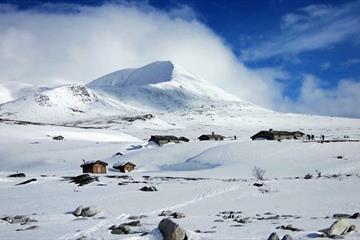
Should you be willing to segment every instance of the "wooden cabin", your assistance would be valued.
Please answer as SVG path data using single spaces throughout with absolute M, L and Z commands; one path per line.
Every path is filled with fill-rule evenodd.
M 118 164 L 117 164 L 113 166 L 113 168 L 121 170 L 119 171 L 125 173 L 127 172 L 130 172 L 134 170 L 136 166 L 134 163 L 130 162 L 126 162 Z
M 224 140 L 225 137 L 221 135 L 217 134 L 216 135 L 213 131 L 212 134 L 205 134 L 201 135 L 198 139 L 201 141 L 206 141 L 211 140 L 216 141 L 220 141 Z
M 86 162 L 84 160 L 84 164 L 81 165 L 82 169 L 83 169 L 83 173 L 89 173 L 100 174 L 104 174 L 107 172 L 106 168 L 108 164 L 102 161 L 98 160 L 94 161 L 90 161 Z
M 179 143 L 179 139 L 175 136 L 169 135 L 152 135 L 150 139 L 147 141 L 151 142 L 151 141 L 156 143 L 160 146 L 161 146 L 168 143 Z
M 267 131 L 261 131 L 251 137 L 252 140 L 276 140 L 295 139 L 301 139 L 303 138 L 305 134 L 299 131 L 292 132 L 286 131 L 277 131 L 270 129 Z
M 56 140 L 61 140 L 59 141 L 64 140 L 64 137 L 60 135 L 59 136 L 55 136 L 51 139 Z

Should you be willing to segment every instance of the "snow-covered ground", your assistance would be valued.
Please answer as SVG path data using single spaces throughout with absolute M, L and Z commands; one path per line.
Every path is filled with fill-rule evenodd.
M 243 101 L 209 84 L 170 62 L 157 62 L 138 69 L 121 70 L 98 79 L 86 86 L 72 85 L 49 89 L 45 88 L 0 106 L 0 217 L 24 215 L 38 221 L 24 225 L 13 224 L 0 220 L 0 239 L 117 239 L 162 240 L 157 224 L 164 216 L 158 216 L 164 209 L 185 213 L 185 218 L 174 220 L 187 230 L 192 239 L 215 239 L 219 240 L 236 239 L 267 239 L 271 232 L 277 232 L 281 236 L 289 232 L 296 240 L 314 238 L 318 230 L 328 227 L 336 220 L 331 216 L 336 213 L 352 214 L 360 211 L 360 193 L 357 187 L 360 183 L 360 142 L 336 142 L 324 143 L 289 140 L 285 141 L 251 141 L 249 137 L 261 130 L 272 128 L 278 130 L 302 131 L 307 134 L 324 135 L 326 139 L 360 139 L 360 119 L 354 119 L 273 112 Z M 74 176 L 82 173 L 80 166 L 83 161 L 100 160 L 108 162 L 108 173 L 99 176 L 99 180 L 84 186 L 78 186 L 63 177 Z M 157 147 L 147 142 L 150 136 L 157 134 L 171 134 L 188 137 L 190 142 Z M 131 216 L 147 216 L 140 219 L 142 226 L 133 228 L 140 233 L 126 235 L 113 235 L 108 227 L 131 221 Z M 98 207 L 102 212 L 90 218 L 78 218 L 70 213 L 80 205 Z M 137 164 L 135 171 L 123 174 L 112 168 L 115 163 L 127 161 Z M 196 141 L 199 135 L 214 132 L 226 136 L 225 141 Z M 265 170 L 265 180 L 259 181 L 253 175 L 254 166 Z M 280 225 L 290 224 L 303 230 L 298 232 L 276 229 Z M 20 171 L 26 174 L 26 178 L 10 178 L 6 176 Z M 356 231 L 345 236 L 345 239 L 360 239 L 360 233 Z M 145 186 L 155 186 L 159 191 L 145 192 L 138 190 Z M 360 219 L 350 219 L 351 223 L 360 228 Z M 33 178 L 38 180 L 24 185 L 15 185 Z M 30 226 L 39 226 L 33 230 L 16 231 Z M 57 135 L 64 136 L 64 141 L 52 140 Z M 227 218 L 229 210 L 234 212 L 234 218 Z M 312 175 L 312 179 L 304 179 L 305 175 Z M 259 188 L 253 183 L 264 183 Z

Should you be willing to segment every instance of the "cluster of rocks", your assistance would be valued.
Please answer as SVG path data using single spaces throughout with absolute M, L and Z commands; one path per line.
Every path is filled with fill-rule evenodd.
M 141 233 L 145 233 L 141 231 L 136 231 L 131 228 L 134 227 L 140 227 L 141 225 L 140 221 L 138 220 L 135 221 L 133 221 L 126 223 L 125 223 L 118 225 L 119 226 L 114 225 L 109 228 L 110 231 L 111 229 L 111 233 L 114 234 L 121 235 L 128 234 Z
M 213 222 L 222 222 L 225 220 L 231 220 L 233 221 L 241 224 L 250 223 L 254 221 L 270 220 L 291 219 L 297 219 L 301 218 L 300 216 L 287 214 L 280 215 L 269 212 L 264 213 L 263 215 L 257 214 L 253 217 L 245 217 L 243 216 L 241 211 L 223 211 L 216 215 L 217 216 L 223 218 L 221 219 L 217 219 Z
M 27 217 L 23 215 L 17 215 L 12 217 L 11 216 L 7 216 L 0 219 L 4 221 L 5 221 L 11 224 L 18 224 L 23 225 L 35 222 L 38 220 Z
M 171 217 L 177 219 L 181 218 L 185 218 L 185 214 L 181 212 L 175 212 L 167 210 L 163 211 L 157 216 L 159 216 Z
M 145 115 L 141 115 L 129 117 L 123 117 L 122 120 L 130 122 L 133 122 L 137 120 L 145 121 L 151 119 L 155 117 L 153 114 L 143 114 Z
M 140 184 L 138 183 L 146 184 L 149 182 L 145 181 L 121 181 L 123 182 L 119 182 L 118 185 L 122 185 L 120 186 L 131 184 Z
M 147 176 L 143 176 L 144 179 L 149 180 L 153 180 L 170 181 L 177 180 L 192 181 L 205 180 L 209 180 L 208 178 L 204 178 L 188 177 L 178 177 L 162 176 L 153 176 L 155 177 Z
M 94 216 L 100 212 L 102 211 L 98 208 L 93 206 L 85 207 L 81 206 L 81 205 L 75 209 L 76 210 L 71 213 L 75 216 L 78 217 L 82 216 L 83 217 L 90 217 Z
M 287 224 L 289 225 L 284 226 L 286 225 L 282 225 L 275 228 L 277 229 L 287 230 L 294 231 L 303 231 L 303 230 L 292 226 L 291 224 Z
M 155 188 L 157 187 L 151 186 L 146 186 L 142 187 L 141 189 L 138 189 L 141 191 L 150 192 L 159 191 Z
M 62 177 L 66 180 L 71 180 L 68 182 L 77 184 L 78 186 L 82 186 L 90 183 L 95 181 L 99 181 L 98 177 L 96 176 L 92 176 L 88 174 L 82 174 L 77 176 L 71 177 Z
M 318 233 L 310 235 L 313 237 L 326 238 L 339 239 L 343 239 L 343 236 L 350 232 L 355 231 L 356 227 L 355 225 L 351 225 L 347 219 L 343 218 L 341 218 L 333 223 L 330 227 L 318 231 Z M 290 225 L 285 226 L 281 226 L 276 228 L 277 229 L 289 230 L 294 231 L 302 231 L 301 229 L 295 228 Z M 277 233 L 273 232 L 268 238 L 268 240 L 278 240 L 280 239 Z M 293 238 L 288 234 L 284 236 L 283 236 L 282 240 L 293 240 Z

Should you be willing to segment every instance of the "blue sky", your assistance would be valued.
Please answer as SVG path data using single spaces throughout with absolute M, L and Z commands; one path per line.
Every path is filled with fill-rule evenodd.
M 356 93 L 360 86 L 360 11 L 360 1 L 289 1 L 285 0 L 233 1 L 178 0 L 174 1 L 153 0 L 137 2 L 125 1 L 97 1 L 93 0 L 63 1 L 53 1 L 49 4 L 39 1 L 0 1 L 1 3 L 16 6 L 17 11 L 27 11 L 34 9 L 49 13 L 73 14 L 82 13 L 76 6 L 89 6 L 93 8 L 100 8 L 107 4 L 127 6 L 145 11 L 158 12 L 172 19 L 179 18 L 190 23 L 195 21 L 208 28 L 235 57 L 237 62 L 250 71 L 258 73 L 269 86 L 263 87 L 278 94 L 263 100 L 248 99 L 262 106 L 267 101 L 272 103 L 266 106 L 278 110 L 341 116 L 360 117 L 360 112 L 356 107 L 360 102 L 360 93 Z

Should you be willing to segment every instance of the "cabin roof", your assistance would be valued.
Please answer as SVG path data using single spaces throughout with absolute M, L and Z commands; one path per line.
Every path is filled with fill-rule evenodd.
M 305 134 L 299 131 L 289 132 L 291 131 L 282 131 L 270 130 L 272 131 L 268 130 L 264 130 L 262 131 L 261 131 L 252 136 L 253 137 L 255 137 L 265 135 L 290 135 L 299 134 L 303 135 Z
M 89 160 L 91 161 L 87 161 L 80 166 L 82 167 L 90 165 L 100 164 L 104 166 L 105 166 L 109 165 L 107 163 L 100 160 Z
M 152 140 L 177 140 L 179 139 L 175 136 L 171 135 L 152 135 L 149 141 Z
M 217 134 L 204 134 L 199 137 L 200 138 L 206 137 L 209 138 L 224 138 L 224 136 Z
M 115 163 L 113 167 L 114 168 L 124 167 L 126 165 L 131 165 L 132 167 L 136 167 L 136 164 L 131 162 L 117 162 L 119 163 Z

